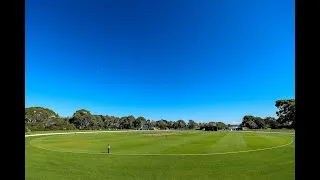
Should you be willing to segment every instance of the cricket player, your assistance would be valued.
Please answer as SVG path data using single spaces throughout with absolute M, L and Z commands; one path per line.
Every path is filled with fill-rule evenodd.
M 108 154 L 110 151 L 110 144 L 108 144 Z

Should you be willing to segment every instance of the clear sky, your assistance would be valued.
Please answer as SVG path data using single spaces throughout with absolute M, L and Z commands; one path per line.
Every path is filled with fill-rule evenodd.
M 122 116 L 128 115 L 141 116 L 155 120 L 162 118 L 167 120 L 192 119 L 198 122 L 209 121 L 222 121 L 226 123 L 239 123 L 244 115 L 250 114 L 256 116 L 276 116 L 275 100 L 295 97 L 294 62 L 294 0 L 192 0 L 155 0 L 149 1 L 99 0 L 26 0 L 26 49 L 25 53 L 26 65 L 26 107 L 41 106 L 49 108 L 64 116 L 71 116 L 76 110 L 84 108 L 95 114 Z

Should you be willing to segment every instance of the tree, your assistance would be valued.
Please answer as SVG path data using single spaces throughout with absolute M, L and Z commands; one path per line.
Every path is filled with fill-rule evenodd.
M 170 129 L 175 129 L 175 122 L 171 121 L 168 121 L 167 123 L 167 127 Z
M 264 119 L 260 117 L 254 117 L 254 121 L 257 126 L 257 128 L 261 129 L 262 127 L 264 129 L 266 125 L 265 124 Z
M 289 99 L 285 100 L 277 100 L 275 104 L 275 106 L 279 109 L 276 113 L 278 117 L 278 122 L 283 125 L 293 128 L 295 128 L 295 99 Z
M 105 116 L 104 126 L 107 128 L 117 129 L 120 128 L 120 119 L 119 117 L 111 116 Z
M 248 124 L 249 121 L 253 121 L 254 117 L 255 116 L 249 115 L 245 115 L 242 120 L 242 121 L 240 125 L 242 127 L 249 127 Z M 228 125 L 229 127 L 229 124 Z
M 257 129 L 258 127 L 258 125 L 252 120 L 251 120 L 247 122 L 247 127 L 251 129 Z
M 133 122 L 135 121 L 135 117 L 133 115 L 129 115 L 127 118 L 128 125 L 126 129 L 131 129 L 133 126 Z
M 178 120 L 177 123 L 178 128 L 181 129 L 186 127 L 186 124 L 184 120 Z
M 147 128 L 150 129 L 151 127 L 151 122 L 148 118 L 146 121 Z
M 55 118 L 51 120 L 49 120 L 43 124 L 45 124 L 45 130 L 67 130 L 68 128 L 68 122 L 64 120 L 61 118 Z
M 124 116 L 120 118 L 119 121 L 119 128 L 122 129 L 127 129 L 125 128 L 129 125 L 126 124 L 128 124 L 127 120 L 127 116 Z
M 29 125 L 25 124 L 25 132 L 31 132 L 31 131 L 28 126 Z
M 157 121 L 151 120 L 150 123 L 150 128 L 152 128 L 157 127 L 156 122 Z
M 112 120 L 110 116 L 106 115 L 107 116 L 102 116 L 101 118 L 103 122 L 103 126 L 106 130 L 107 129 L 111 128 L 112 122 Z
M 69 122 L 74 124 L 76 128 L 81 129 L 86 129 L 88 127 L 89 123 L 89 121 L 93 119 L 93 117 L 90 112 L 90 111 L 84 109 L 80 109 L 75 112 L 70 120 L 71 121 Z
M 199 129 L 203 129 L 204 127 L 203 123 L 199 122 L 198 127 L 199 125 Z
M 156 122 L 158 128 L 163 129 L 161 130 L 166 129 L 167 125 L 167 121 L 164 120 L 160 120 Z
M 133 124 L 134 128 L 140 128 L 141 126 L 141 125 L 145 124 L 146 120 L 144 117 L 140 116 L 138 118 L 133 121 Z
M 188 125 L 189 129 L 194 129 L 197 124 L 195 121 L 191 120 L 189 120 Z
M 251 115 L 245 115 L 243 118 L 243 120 L 241 124 L 239 125 L 242 127 L 248 127 L 250 129 L 254 129 L 258 128 L 258 125 L 255 123 L 256 117 L 255 117 Z
M 201 129 L 204 128 L 206 132 L 207 131 L 217 131 L 217 126 L 215 122 L 211 122 L 207 123 L 203 123 L 201 128 L 200 126 Z
M 52 110 L 47 108 L 39 107 L 28 107 L 30 108 L 25 108 L 25 122 L 29 122 L 27 123 L 34 122 L 47 121 L 53 119 L 53 118 L 57 118 L 59 117 L 57 113 L 56 113 Z
M 268 127 L 269 127 L 273 129 L 278 129 L 279 125 L 281 125 L 277 122 L 276 118 L 272 117 L 266 117 L 264 120 L 267 128 Z
M 28 130 L 29 129 L 31 131 L 45 131 L 46 129 L 45 124 L 42 122 L 31 122 L 29 123 L 25 123 L 25 127 L 26 125 Z
M 227 125 L 225 123 L 221 122 L 217 122 L 216 125 L 218 130 L 225 129 L 226 129 Z
M 93 115 L 93 117 L 89 120 L 89 124 L 87 128 L 88 129 L 92 130 L 96 130 L 104 128 L 104 123 L 100 115 Z
M 120 123 L 119 121 L 120 125 L 120 128 L 123 129 L 131 129 L 133 127 L 133 123 L 135 120 L 134 116 L 132 115 L 128 116 L 125 116 L 120 118 Z

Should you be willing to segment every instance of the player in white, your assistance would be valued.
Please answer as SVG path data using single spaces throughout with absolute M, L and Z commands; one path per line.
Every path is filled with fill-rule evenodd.
M 110 151 L 110 144 L 108 144 L 108 154 Z

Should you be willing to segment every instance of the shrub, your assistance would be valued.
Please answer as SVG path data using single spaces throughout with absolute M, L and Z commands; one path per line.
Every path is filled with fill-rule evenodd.
M 25 132 L 31 132 L 31 130 L 27 127 L 29 126 L 25 125 Z
M 43 122 L 31 122 L 26 124 L 27 128 L 31 131 L 43 131 L 45 130 L 45 126 Z

